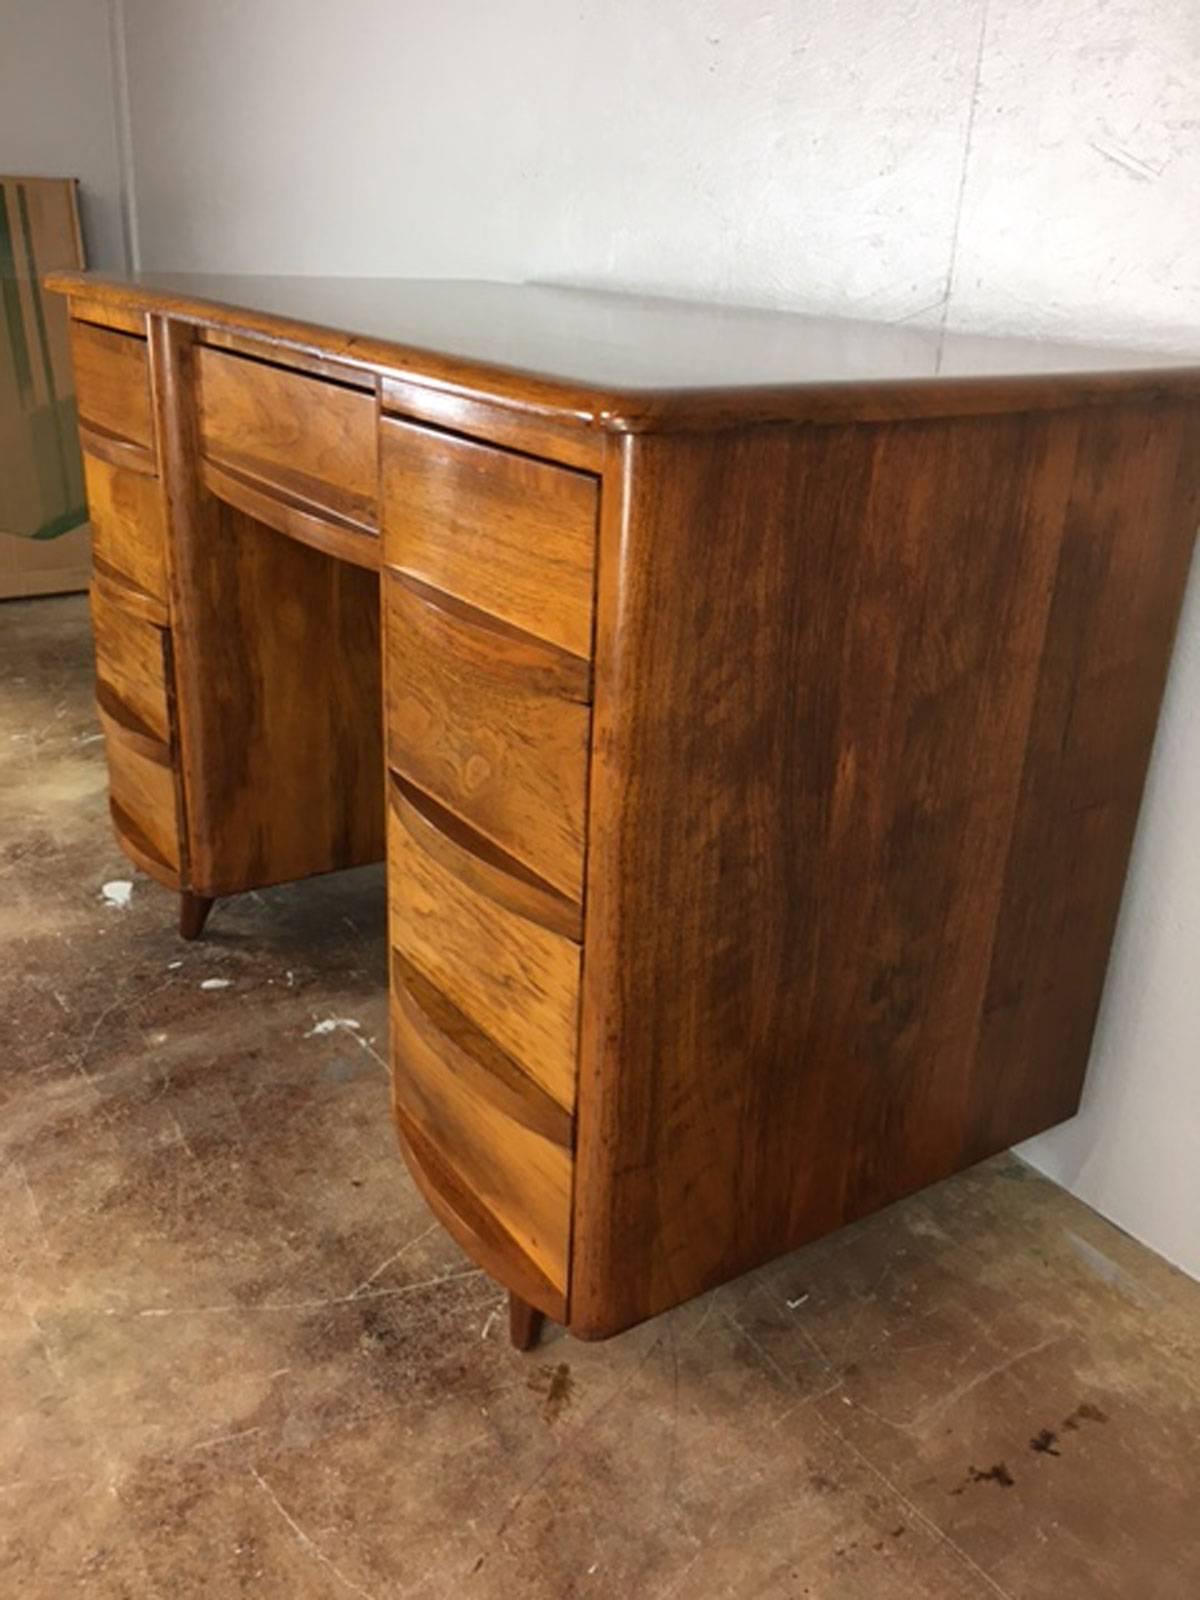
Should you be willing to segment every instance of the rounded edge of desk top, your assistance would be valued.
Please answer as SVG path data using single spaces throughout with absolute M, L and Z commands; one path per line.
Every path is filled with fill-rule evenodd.
M 610 312 L 621 306 L 705 318 L 736 340 L 739 316 L 747 326 L 767 329 L 860 341 L 856 357 L 834 376 L 830 360 L 792 381 L 611 385 L 568 377 L 532 364 L 506 363 L 353 331 L 203 295 L 180 278 L 175 284 L 70 270 L 50 272 L 44 279 L 47 290 L 123 310 L 167 316 L 223 331 L 267 339 L 298 353 L 340 361 L 376 374 L 592 429 L 618 433 L 705 431 L 769 424 L 828 424 L 929 419 L 1200 398 L 1200 355 L 1176 361 L 1142 351 L 899 329 L 895 325 L 648 298 L 605 291 L 557 291 L 604 302 Z M 963 351 L 980 351 L 979 371 L 899 373 L 886 362 L 870 372 L 871 349 L 920 332 L 925 357 L 950 339 L 960 366 L 968 364 Z M 480 284 L 475 288 L 540 297 L 554 286 Z M 216 284 L 254 283 L 255 278 L 213 278 Z M 1011 351 L 1012 370 L 986 370 L 1006 361 Z M 397 292 L 420 280 L 396 279 Z

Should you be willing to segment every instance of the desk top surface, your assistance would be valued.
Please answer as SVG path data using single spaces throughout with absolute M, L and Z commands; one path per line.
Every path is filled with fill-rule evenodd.
M 458 280 L 185 274 L 150 274 L 119 278 L 60 272 L 47 280 L 51 288 L 128 307 L 159 311 L 420 379 L 573 411 L 580 417 L 622 428 L 682 415 L 753 419 L 816 416 L 825 400 L 848 416 L 871 414 L 854 400 L 885 397 L 888 415 L 908 412 L 917 390 L 957 394 L 967 409 L 1016 409 L 1037 388 L 1053 390 L 1060 406 L 1075 392 L 1084 403 L 1111 395 L 1200 393 L 1200 352 L 1174 356 L 1117 348 L 1000 338 L 875 322 L 742 308 L 571 287 Z

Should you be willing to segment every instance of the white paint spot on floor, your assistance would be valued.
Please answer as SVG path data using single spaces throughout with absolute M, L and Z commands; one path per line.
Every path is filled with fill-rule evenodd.
M 128 908 L 132 899 L 133 886 L 132 882 L 125 880 L 114 880 L 104 884 L 101 891 L 105 904 L 122 909 Z
M 199 985 L 200 989 L 208 991 L 225 989 L 231 986 L 231 980 L 226 978 L 215 977 L 202 980 Z
M 339 1029 L 354 1032 L 361 1032 L 361 1023 L 355 1019 L 331 1017 L 319 1021 L 303 1036 L 307 1038 L 330 1035 Z
M 794 1310 L 804 1305 L 810 1297 L 809 1293 L 805 1293 L 794 1299 L 788 1299 L 786 1302 L 788 1308 Z
M 183 965 L 183 960 L 175 960 L 167 964 L 167 970 L 172 971 L 180 969 Z

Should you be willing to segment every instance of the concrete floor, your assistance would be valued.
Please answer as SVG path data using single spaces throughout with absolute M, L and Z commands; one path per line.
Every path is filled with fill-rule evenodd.
M 219 905 L 203 945 L 178 942 L 172 898 L 125 864 L 108 831 L 102 751 L 91 712 L 86 606 L 78 598 L 0 605 L 0 996 L 0 1595 L 321 1600 L 464 1597 L 815 1600 L 1196 1600 L 1200 1585 L 1200 1288 L 1011 1158 L 999 1159 L 605 1345 L 579 1344 L 556 1331 L 528 1357 L 506 1346 L 502 1295 L 434 1225 L 396 1155 L 386 1109 L 383 875 L 370 869 Z M 104 884 L 132 881 L 127 909 L 105 903 Z

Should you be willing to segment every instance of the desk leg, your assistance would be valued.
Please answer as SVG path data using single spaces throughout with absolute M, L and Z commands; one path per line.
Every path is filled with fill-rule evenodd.
M 179 924 L 180 935 L 184 940 L 191 941 L 198 939 L 202 933 L 208 916 L 214 903 L 214 898 L 197 895 L 184 890 L 180 895 Z
M 510 1291 L 509 1298 L 509 1315 L 511 1343 L 518 1351 L 528 1351 L 536 1346 L 541 1334 L 544 1317 L 542 1313 Z

